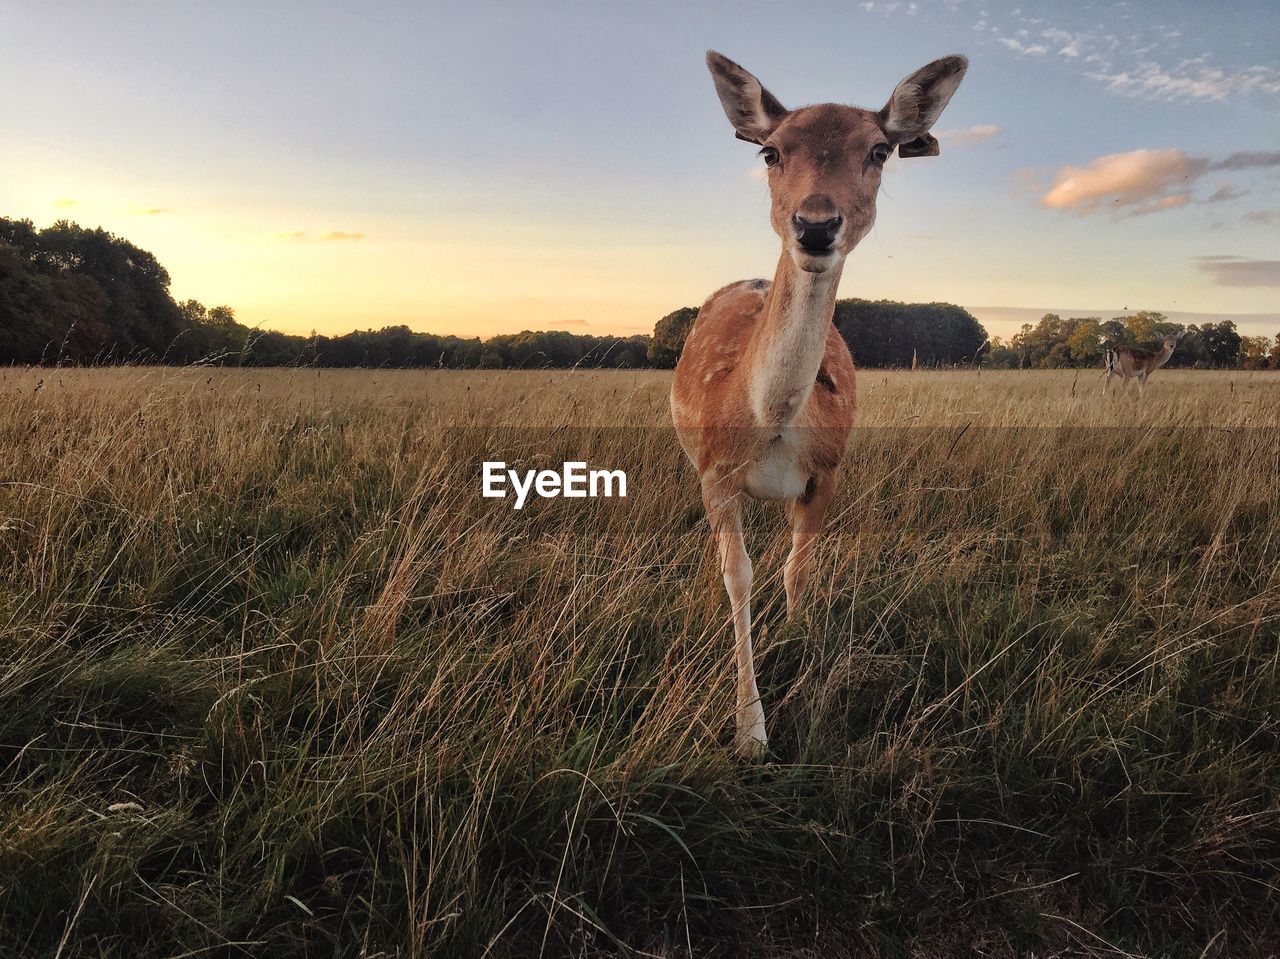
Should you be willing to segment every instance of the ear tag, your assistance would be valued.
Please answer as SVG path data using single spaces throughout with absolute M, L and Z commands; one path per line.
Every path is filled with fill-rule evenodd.
M 927 156 L 936 156 L 940 154 L 939 142 L 928 132 L 913 140 L 898 145 L 898 155 L 902 158 L 907 158 Z

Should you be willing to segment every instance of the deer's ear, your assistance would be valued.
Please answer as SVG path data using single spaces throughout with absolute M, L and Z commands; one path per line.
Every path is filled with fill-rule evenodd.
M 967 69 L 968 61 L 964 56 L 954 55 L 936 60 L 908 76 L 899 83 L 879 116 L 883 128 L 897 144 L 900 157 L 935 156 L 940 152 L 936 139 L 929 135 L 930 130 L 958 87 Z
M 788 112 L 776 98 L 749 72 L 733 61 L 714 51 L 708 51 L 705 57 L 723 108 L 738 137 L 749 142 L 762 144 L 784 119 Z

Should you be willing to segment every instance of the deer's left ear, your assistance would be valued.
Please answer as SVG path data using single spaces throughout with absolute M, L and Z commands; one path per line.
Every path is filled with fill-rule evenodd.
M 934 61 L 902 80 L 879 115 L 882 126 L 897 145 L 899 157 L 936 156 L 940 151 L 938 142 L 929 132 L 963 79 L 968 63 L 964 56 L 952 55 Z

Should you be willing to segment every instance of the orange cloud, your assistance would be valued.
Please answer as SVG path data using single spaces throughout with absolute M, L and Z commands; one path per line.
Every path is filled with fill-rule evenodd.
M 1140 208 L 1136 213 L 1154 212 L 1180 207 L 1191 201 L 1191 193 L 1185 193 L 1174 194 L 1163 197 L 1149 206 L 1144 208 Z
M 1178 149 L 1140 150 L 1103 156 L 1082 167 L 1066 166 L 1059 171 L 1050 189 L 1041 199 L 1041 204 L 1049 209 L 1069 210 L 1085 215 L 1106 210 L 1131 214 L 1151 213 L 1184 205 L 1192 199 L 1185 188 L 1209 169 L 1207 158 L 1191 156 Z
M 365 234 L 361 232 L 329 231 L 314 237 L 307 229 L 299 229 L 279 232 L 273 234 L 275 239 L 290 241 L 353 241 L 364 240 Z

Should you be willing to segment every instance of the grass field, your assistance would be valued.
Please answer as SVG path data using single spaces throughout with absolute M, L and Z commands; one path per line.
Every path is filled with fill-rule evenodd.
M 751 507 L 761 689 L 771 721 L 772 762 L 754 767 L 732 760 L 731 623 L 694 480 L 667 424 L 668 374 L 13 369 L 0 371 L 0 956 L 530 956 L 1275 956 L 1280 930 L 1280 374 L 1159 371 L 1145 396 L 1101 397 L 1099 373 L 859 373 L 860 415 L 803 617 L 786 621 L 779 573 L 787 537 L 776 507 Z M 626 500 L 535 500 L 519 512 L 478 494 L 482 459 L 528 468 L 576 459 L 629 472 Z

